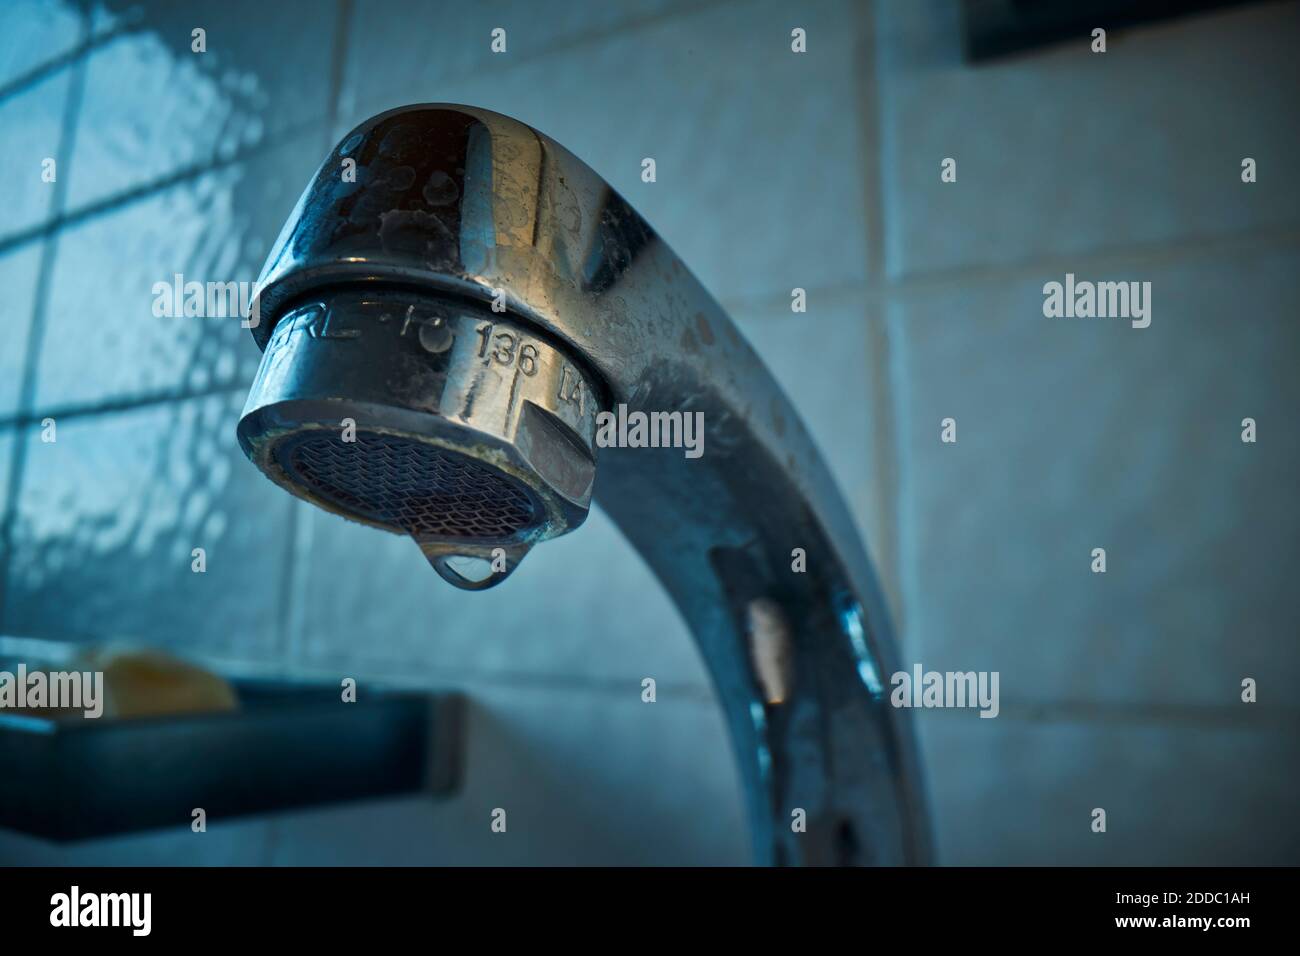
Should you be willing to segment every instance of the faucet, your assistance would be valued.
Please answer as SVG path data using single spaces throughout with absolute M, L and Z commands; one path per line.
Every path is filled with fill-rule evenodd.
M 640 215 L 589 167 L 544 134 L 506 116 L 473 107 L 425 103 L 382 112 L 346 135 L 315 174 L 270 251 L 247 324 L 264 355 L 237 430 L 242 450 L 264 474 L 293 494 L 349 519 L 410 537 L 440 576 L 459 588 L 482 590 L 507 580 L 534 545 L 580 526 L 595 498 L 654 571 L 694 633 L 725 713 L 745 795 L 756 862 L 774 866 L 927 863 L 930 843 L 917 755 L 906 711 L 889 706 L 887 685 L 898 668 L 885 605 L 867 555 L 827 467 L 788 399 L 724 311 Z M 679 435 L 685 418 L 703 423 L 698 454 L 684 454 Z M 639 413 L 643 441 L 608 439 Z

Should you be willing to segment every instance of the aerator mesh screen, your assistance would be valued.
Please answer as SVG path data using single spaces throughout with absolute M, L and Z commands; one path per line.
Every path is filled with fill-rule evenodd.
M 275 452 L 289 477 L 341 509 L 411 534 L 474 538 L 505 539 L 535 524 L 539 511 L 526 487 L 497 469 L 469 457 L 422 442 L 393 435 L 358 431 L 355 442 L 344 442 L 337 432 L 306 433 L 283 440 Z

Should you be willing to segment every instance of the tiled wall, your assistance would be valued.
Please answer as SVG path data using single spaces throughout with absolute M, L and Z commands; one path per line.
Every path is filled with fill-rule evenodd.
M 250 281 L 300 190 L 332 141 L 370 113 L 412 101 L 464 102 L 509 113 L 555 137 L 623 191 L 730 310 L 801 409 L 836 473 L 881 570 L 909 663 L 1001 671 L 1002 713 L 995 721 L 944 711 L 918 714 L 941 860 L 952 863 L 1300 862 L 1300 828 L 1291 811 L 1296 784 L 1300 614 L 1289 577 L 1300 551 L 1295 369 L 1300 335 L 1291 284 L 1300 258 L 1294 71 L 1297 4 L 1260 5 L 1117 34 L 1103 56 L 1078 43 L 975 68 L 961 62 L 954 2 L 760 2 L 413 3 L 408 0 L 73 4 L 20 0 L 0 6 L 0 286 L 1 634 L 81 640 L 130 636 L 244 671 L 462 688 L 472 699 L 467 788 L 449 802 L 396 801 L 60 848 L 0 833 L 0 862 L 732 863 L 748 860 L 747 838 L 722 720 L 690 636 L 651 576 L 603 514 L 533 554 L 518 576 L 490 595 L 456 593 L 435 580 L 410 543 L 345 523 L 277 492 L 239 454 L 233 429 L 259 353 L 233 321 L 153 318 L 151 285 L 172 277 Z M 1043 319 L 1041 285 L 1065 275 L 1153 282 L 1153 325 Z M 488 813 L 511 806 L 509 838 L 489 834 Z M 1259 704 L 1238 701 L 1243 676 L 1260 679 Z M 1261 423 L 1257 445 L 1237 440 L 1244 416 Z M 939 419 L 958 419 L 958 444 L 939 442 Z M 791 288 L 808 289 L 808 314 L 790 314 Z M 1108 808 L 1109 832 L 1090 833 L 1090 809 Z M 1089 573 L 1090 550 L 1107 547 L 1108 573 Z M 958 158 L 958 183 L 940 183 L 939 161 Z M 1238 164 L 1255 156 L 1260 182 L 1241 184 Z M 789 53 L 792 27 L 807 29 L 808 53 Z M 207 548 L 208 573 L 190 573 L 190 550 Z M 658 703 L 640 702 L 643 676 L 658 679 Z M 489 31 L 507 28 L 507 53 L 490 53 Z M 640 182 L 642 157 L 656 157 L 658 182 Z M 192 28 L 206 28 L 208 53 L 190 52 Z M 43 158 L 58 159 L 57 182 L 40 181 Z M 44 417 L 56 418 L 58 442 L 39 440 Z M 807 348 L 810 324 L 828 348 Z

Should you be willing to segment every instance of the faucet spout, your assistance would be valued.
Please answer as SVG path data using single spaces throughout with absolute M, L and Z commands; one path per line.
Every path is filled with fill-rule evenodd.
M 870 562 L 831 474 L 788 399 L 720 306 L 638 213 L 586 165 L 548 137 L 506 116 L 462 105 L 407 106 L 373 117 L 343 139 L 319 169 L 286 224 L 259 279 L 256 340 L 265 355 L 238 429 L 242 447 L 259 468 L 288 491 L 356 520 L 412 537 L 441 575 L 461 587 L 489 587 L 510 574 L 532 546 L 579 527 L 593 499 L 611 516 L 672 596 L 697 640 L 725 712 L 745 791 L 757 861 L 772 864 L 927 863 L 929 840 L 919 768 L 906 710 L 891 708 L 886 687 L 898 665 L 886 611 Z M 686 449 L 671 430 L 688 422 L 702 429 Z M 651 424 L 639 443 L 626 425 L 638 412 Z

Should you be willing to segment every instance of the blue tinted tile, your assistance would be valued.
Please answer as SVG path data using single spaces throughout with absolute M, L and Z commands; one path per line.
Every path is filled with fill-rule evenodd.
M 1086 33 L 1074 42 L 972 67 L 961 60 L 959 3 L 895 0 L 878 4 L 878 44 L 888 269 L 893 276 L 1086 252 L 1095 249 L 1293 226 L 1300 218 L 1300 192 L 1290 171 L 1300 150 L 1300 126 L 1278 120 L 1294 111 L 1293 85 L 1280 79 L 1294 73 L 1294 38 L 1300 30 L 1300 5 L 1270 4 L 1183 18 L 1138 29 L 1112 32 L 1107 53 L 1093 54 Z M 1260 179 L 1250 186 L 1240 182 L 1241 159 L 1256 158 Z M 957 160 L 957 182 L 940 182 L 940 162 L 948 156 Z
M 940 861 L 947 865 L 1296 865 L 1300 860 L 1300 826 L 1292 813 L 1300 756 L 1294 735 L 1283 730 L 1114 723 L 1033 723 L 1004 715 L 992 720 L 928 711 L 918 721 Z M 1106 833 L 1091 832 L 1093 808 L 1106 810 Z
M 7 99 L 0 100 L 0 128 L 5 132 L 5 147 L 0 152 L 0 192 L 4 205 L 4 215 L 0 223 L 0 237 L 20 233 L 39 226 L 55 214 L 54 200 L 57 183 L 43 181 L 46 159 L 58 161 L 66 99 L 70 86 L 72 73 L 65 68 Z M 57 176 L 67 177 L 69 170 L 53 167 Z
M 73 226 L 59 236 L 38 370 L 37 409 L 86 405 L 160 394 L 181 394 L 250 382 L 261 355 L 238 317 L 154 316 L 155 284 L 174 285 L 178 272 L 186 282 L 243 283 L 250 294 L 265 255 L 319 159 L 315 150 L 296 142 L 211 172 Z
M 17 412 L 24 372 L 42 247 L 40 242 L 32 242 L 0 255 L 0 289 L 5 290 L 3 299 L 0 303 L 0 419 L 13 416 Z
M 156 3 L 150 4 L 128 0 L 121 2 L 117 0 L 91 0 L 89 14 L 91 35 L 98 40 L 130 28 L 141 26 L 150 12 L 156 17 L 160 9 Z
M 194 834 L 188 825 L 163 830 L 117 837 L 61 844 L 24 836 L 8 830 L 0 830 L 0 864 L 21 866 L 63 866 L 78 867 L 119 866 L 256 866 L 265 864 L 268 851 L 267 836 L 272 824 L 264 820 L 241 819 L 229 822 L 209 820 L 207 832 Z
M 1292 422 L 1300 391 L 1293 369 L 1300 342 L 1293 301 L 1294 250 L 1281 249 L 1145 264 L 1078 277 L 1151 281 L 1151 327 L 1136 330 L 1124 319 L 1044 319 L 1042 283 L 1062 275 L 983 284 L 956 284 L 898 301 L 891 310 L 899 386 L 903 587 L 912 644 L 929 668 L 1001 670 L 1003 693 L 1016 698 L 1222 704 L 1235 701 L 1242 677 L 1267 675 L 1274 694 L 1300 706 L 1300 616 L 1289 571 L 1300 561 L 1300 507 L 1294 491 L 1300 448 Z M 957 444 L 940 443 L 940 421 L 947 416 L 957 421 Z M 1242 444 L 1241 421 L 1249 416 L 1258 422 L 1258 443 Z M 1092 549 L 1107 549 L 1107 573 L 1091 573 Z
M 76 3 L 65 0 L 7 0 L 0 8 L 0 88 L 38 68 L 74 50 L 80 40 L 81 16 Z
M 280 599 L 288 506 L 285 496 L 268 494 L 264 479 L 248 466 L 233 436 L 243 394 L 224 394 L 171 404 L 157 404 L 119 413 L 69 418 L 58 423 L 55 443 L 42 442 L 36 426 L 26 431 L 26 461 L 15 520 L 3 630 L 15 635 L 88 640 L 127 638 L 189 654 L 234 654 L 262 660 L 275 656 L 281 648 Z M 206 573 L 192 571 L 194 548 L 206 549 Z
M 708 703 L 664 700 L 643 704 L 635 685 L 621 698 L 585 690 L 470 686 L 466 766 L 462 791 L 448 799 L 409 799 L 292 815 L 278 819 L 273 862 L 278 865 L 743 865 L 751 861 L 744 810 L 721 712 Z M 506 810 L 506 833 L 490 831 L 493 809 Z
M 303 535 L 297 557 L 300 568 L 310 563 L 307 575 L 295 575 L 302 663 L 314 667 L 322 664 L 399 662 L 455 680 L 466 674 L 500 673 L 623 680 L 634 690 L 647 675 L 663 683 L 707 684 L 707 676 L 692 639 L 672 604 L 646 566 L 603 513 L 594 510 L 582 528 L 536 547 L 509 581 L 486 593 L 460 591 L 440 580 L 411 540 L 357 524 L 300 503 Z M 267 482 L 265 496 L 282 498 L 284 493 Z
M 715 296 L 756 295 L 853 282 L 866 275 L 865 182 L 856 95 L 858 9 L 854 3 L 823 0 L 794 13 L 775 2 L 719 5 L 509 66 L 491 63 L 430 82 L 417 75 L 395 78 L 380 98 L 342 105 L 340 123 L 352 124 L 377 111 L 408 102 L 435 101 L 464 103 L 506 113 L 546 133 L 602 174 L 652 224 Z M 808 31 L 808 53 L 792 54 L 790 31 L 797 24 Z M 642 159 L 655 158 L 657 182 L 642 183 Z
M 864 291 L 825 292 L 809 289 L 806 313 L 792 313 L 788 295 L 763 308 L 747 307 L 732 311 L 742 332 L 774 375 L 812 434 L 857 522 L 855 533 L 862 534 L 892 602 L 896 597 L 896 569 L 889 562 L 892 558 L 882 515 L 893 506 L 876 457 L 887 410 L 877 407 L 877 363 L 884 360 L 873 352 L 872 323 Z
M 315 17 L 292 5 L 222 0 L 180 6 L 158 2 L 143 3 L 147 29 L 129 32 L 93 51 L 87 61 L 86 86 L 75 139 L 68 207 L 77 208 L 183 170 L 229 157 L 288 130 L 307 126 L 327 115 L 331 49 L 335 26 L 334 5 L 323 5 Z M 207 53 L 193 53 L 191 35 L 193 28 L 206 29 Z
M 15 444 L 15 429 L 11 426 L 0 426 L 0 521 L 3 521 L 5 516 L 4 511 L 8 497 L 8 492 L 10 476 L 10 466 Z
M 576 0 L 563 4 L 540 4 L 522 0 L 499 0 L 490 5 L 462 4 L 452 12 L 440 4 L 413 5 L 403 0 L 357 0 L 348 25 L 348 48 L 341 97 L 346 111 L 380 101 L 388 103 L 377 110 L 410 102 L 447 100 L 433 92 L 446 78 L 474 71 L 494 72 L 522 60 L 532 59 L 574 39 L 619 29 L 642 19 L 689 6 L 675 0 L 625 0 L 616 5 L 592 0 Z M 492 53 L 492 30 L 499 28 L 506 30 L 506 52 Z M 424 95 L 410 96 L 417 89 Z

